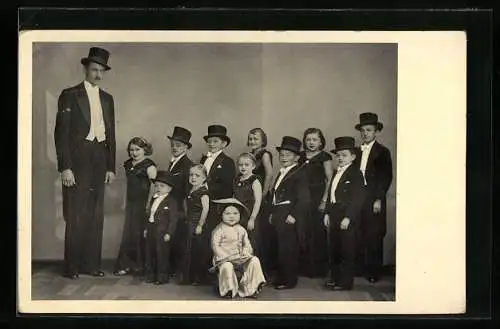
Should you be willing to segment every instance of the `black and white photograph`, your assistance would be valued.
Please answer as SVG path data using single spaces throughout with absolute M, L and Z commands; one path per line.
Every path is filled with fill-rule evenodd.
M 426 225 L 426 194 L 409 195 L 399 192 L 400 177 L 408 185 L 408 176 L 417 181 L 427 179 L 420 171 L 430 164 L 424 147 L 405 142 L 403 151 L 399 141 L 411 134 L 425 134 L 427 127 L 414 125 L 411 118 L 419 114 L 401 107 L 401 84 L 407 79 L 401 67 L 401 46 L 397 40 L 358 39 L 281 41 L 273 38 L 232 40 L 177 37 L 166 41 L 110 37 L 92 39 L 92 32 L 76 42 L 69 33 L 58 42 L 45 37 L 29 42 L 30 71 L 29 118 L 30 165 L 29 174 L 30 220 L 22 222 L 19 234 L 27 233 L 24 246 L 28 248 L 29 298 L 32 302 L 110 301 L 118 303 L 141 301 L 230 302 L 234 305 L 280 302 L 343 302 L 379 305 L 398 302 L 400 285 L 413 283 L 413 278 L 400 279 L 399 274 L 410 275 L 409 264 L 419 258 L 399 249 L 413 232 L 419 234 L 418 225 Z M 421 202 L 423 208 L 400 211 L 400 197 L 405 203 Z M 421 242 L 438 237 L 430 235 L 410 238 Z M 406 226 L 401 238 L 399 226 Z M 416 168 L 404 168 L 410 162 Z

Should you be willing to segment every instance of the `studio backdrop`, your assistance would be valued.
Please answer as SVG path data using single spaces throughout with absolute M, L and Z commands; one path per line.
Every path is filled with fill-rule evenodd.
M 121 237 L 124 215 L 123 202 L 126 184 L 122 163 L 128 158 L 126 147 L 132 137 L 141 136 L 152 142 L 154 151 L 152 158 L 162 170 L 168 167 L 170 156 L 167 135 L 171 134 L 174 126 L 179 125 L 191 129 L 193 146 L 189 155 L 196 162 L 206 150 L 203 139 L 208 125 L 217 123 L 227 126 L 232 141 L 226 152 L 234 158 L 246 149 L 247 132 L 254 127 L 262 127 L 268 135 L 268 149 L 273 152 L 277 168 L 277 157 L 275 146 L 280 144 L 282 136 L 291 135 L 301 139 L 305 128 L 314 127 L 322 129 L 327 139 L 327 150 L 333 149 L 333 139 L 338 136 L 351 135 L 359 141 L 359 134 L 354 128 L 360 112 L 376 112 L 385 127 L 378 139 L 391 150 L 395 178 L 397 162 L 396 152 L 397 80 L 397 44 L 286 44 L 182 43 L 106 43 L 102 44 L 70 43 L 37 43 L 33 49 L 33 135 L 32 254 L 33 260 L 63 260 L 64 240 L 64 222 L 62 214 L 61 182 L 57 171 L 53 134 L 57 108 L 57 98 L 63 89 L 80 83 L 84 78 L 80 58 L 87 56 L 89 46 L 100 46 L 111 52 L 109 63 L 112 68 L 104 77 L 102 87 L 114 96 L 115 104 L 117 155 L 117 176 L 114 183 L 106 187 L 103 247 L 103 258 L 111 259 L 116 257 Z M 385 240 L 385 264 L 395 264 L 395 196 L 396 180 L 394 179 L 388 194 L 388 228 Z

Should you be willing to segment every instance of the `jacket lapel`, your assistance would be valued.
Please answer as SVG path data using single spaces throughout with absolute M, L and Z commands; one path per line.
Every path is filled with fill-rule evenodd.
M 90 105 L 87 93 L 83 81 L 78 87 L 77 97 L 77 101 L 80 109 L 84 117 L 89 125 L 90 125 Z
M 110 119 L 109 112 L 109 108 L 107 100 L 107 98 L 102 90 L 99 87 L 99 93 L 102 111 L 103 119 L 106 127 L 109 127 Z
M 167 210 L 163 208 L 168 207 L 168 205 L 169 195 L 167 195 L 160 203 L 155 213 L 155 221 L 158 221 L 160 217 L 161 214 Z
M 219 165 L 223 162 L 225 155 L 222 151 L 216 158 L 213 163 L 210 169 L 210 171 L 209 175 L 211 175 L 217 167 Z
M 366 166 L 367 170 L 372 167 L 373 162 L 376 157 L 377 157 L 379 152 L 380 152 L 380 146 L 378 142 L 376 141 L 375 141 L 370 152 L 369 156 L 367 160 L 367 164 Z

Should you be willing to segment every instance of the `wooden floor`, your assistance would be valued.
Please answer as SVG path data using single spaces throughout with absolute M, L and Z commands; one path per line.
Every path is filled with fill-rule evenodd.
M 211 286 L 181 286 L 174 283 L 158 286 L 147 284 L 132 276 L 120 277 L 113 276 L 111 264 L 103 268 L 107 275 L 101 279 L 83 275 L 77 280 L 73 280 L 62 277 L 60 273 L 62 269 L 61 265 L 56 263 L 34 263 L 32 273 L 32 300 L 214 300 L 218 299 Z M 348 291 L 334 292 L 323 288 L 323 279 L 300 278 L 297 288 L 290 290 L 278 291 L 272 288 L 264 288 L 258 300 L 322 301 L 395 301 L 395 286 L 393 277 L 383 277 L 378 283 L 371 284 L 362 278 L 356 278 L 354 290 Z

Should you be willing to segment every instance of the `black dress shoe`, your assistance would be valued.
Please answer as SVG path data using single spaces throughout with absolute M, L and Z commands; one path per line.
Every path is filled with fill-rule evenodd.
M 339 285 L 336 285 L 331 288 L 331 289 L 335 291 L 345 291 L 352 290 L 352 287 L 343 286 Z
M 104 277 L 105 275 L 105 273 L 104 272 L 100 270 L 97 270 L 90 273 L 90 275 L 94 277 Z
M 327 280 L 325 283 L 325 287 L 330 288 L 334 287 L 336 285 L 336 281 L 332 280 Z
M 64 277 L 74 280 L 79 278 L 79 275 L 76 273 L 67 273 L 63 275 L 65 276 Z
M 277 285 L 276 284 L 275 289 L 280 290 L 292 289 L 295 288 L 295 285 L 279 284 L 281 285 Z

